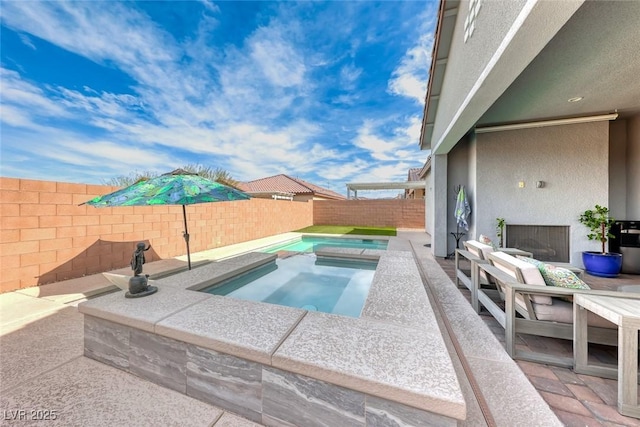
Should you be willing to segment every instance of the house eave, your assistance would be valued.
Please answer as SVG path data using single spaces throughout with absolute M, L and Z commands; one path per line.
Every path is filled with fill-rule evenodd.
M 454 32 L 459 3 L 459 0 L 441 0 L 438 15 L 438 21 L 435 32 L 429 76 L 419 143 L 421 149 L 426 150 L 432 148 L 431 140 L 439 98 L 442 89 L 450 47 Z

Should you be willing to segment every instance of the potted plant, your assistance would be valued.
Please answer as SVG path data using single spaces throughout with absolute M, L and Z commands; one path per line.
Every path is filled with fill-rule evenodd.
M 506 222 L 504 218 L 496 218 L 497 224 L 496 230 L 497 232 L 497 236 L 499 239 L 499 246 L 500 248 L 504 247 L 504 242 L 503 238 L 504 234 L 504 230 L 505 224 Z
M 596 205 L 594 210 L 589 209 L 583 212 L 580 216 L 579 221 L 591 231 L 586 237 L 590 240 L 596 240 L 600 242 L 602 246 L 600 252 L 592 251 L 584 251 L 582 255 L 583 261 L 586 271 L 590 274 L 601 277 L 617 277 L 620 272 L 622 264 L 622 255 L 618 253 L 610 253 L 606 251 L 606 244 L 609 238 L 614 238 L 614 235 L 610 233 L 610 229 L 615 221 L 611 216 L 607 207 Z

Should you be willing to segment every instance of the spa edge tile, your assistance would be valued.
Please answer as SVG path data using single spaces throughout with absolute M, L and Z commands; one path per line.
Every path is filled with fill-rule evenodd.
M 379 260 L 380 254 L 375 253 L 371 253 L 365 254 L 365 251 L 363 249 L 351 248 L 335 248 L 329 247 L 325 249 L 317 249 L 315 253 L 317 257 L 348 259 L 363 261 L 368 261 L 375 262 Z
M 391 275 L 396 277 L 408 275 L 420 279 L 420 274 L 418 268 L 413 259 L 401 257 L 383 256 L 380 259 L 376 270 L 376 274 L 387 275 Z
M 387 250 L 392 251 L 400 252 L 401 251 L 411 253 L 411 247 L 410 242 L 404 239 L 396 237 L 391 237 L 388 243 Z
M 315 252 L 316 256 L 340 256 L 350 258 L 350 255 L 355 258 L 359 258 L 364 251 L 364 249 L 358 248 L 340 248 L 328 246 L 323 248 L 316 248 Z
M 277 255 L 269 253 L 257 252 L 252 252 L 244 254 L 219 261 L 220 264 L 225 263 L 243 266 L 246 265 L 258 262 L 269 262 L 275 260 L 277 257 Z
M 185 343 L 146 332 L 132 329 L 130 337 L 129 371 L 134 374 L 160 385 L 182 393 L 186 393 L 186 363 L 187 359 Z
M 366 396 L 366 423 L 367 427 L 402 427 L 406 426 L 423 427 L 453 427 L 457 425 L 457 420 L 455 419 L 425 411 L 387 400 L 371 396 Z
M 161 288 L 165 287 L 169 288 L 187 290 L 200 290 L 236 274 L 240 268 L 238 265 L 226 263 L 222 262 L 214 262 L 195 269 L 184 271 L 168 277 L 160 279 L 156 281 L 157 285 Z
M 272 421 L 281 420 L 286 425 L 325 426 L 365 426 L 365 394 L 324 382 L 272 368 L 264 367 L 263 372 L 263 414 Z
M 323 313 L 309 312 L 272 356 L 272 366 L 383 398 L 390 398 L 427 411 L 437 412 L 459 419 L 465 419 L 466 405 L 450 357 L 440 332 L 401 326 L 393 323 L 364 318 L 354 319 Z
M 167 337 L 268 365 L 271 364 L 271 356 L 282 340 L 307 312 L 300 309 L 218 296 L 212 296 L 207 299 L 175 314 L 156 324 L 155 329 L 156 333 Z
M 411 327 L 424 327 L 431 324 L 434 329 L 438 327 L 431 306 L 420 279 L 409 276 L 399 276 L 395 277 L 386 275 L 376 274 L 373 279 L 368 296 L 360 317 L 388 321 Z
M 200 290 L 227 279 L 273 261 L 278 257 L 274 254 L 258 253 L 252 253 L 244 254 L 244 255 L 215 262 L 190 270 L 184 271 L 157 281 L 158 285 L 179 289 Z
M 154 332 L 154 324 L 168 316 L 199 302 L 211 297 L 208 293 L 186 292 L 160 285 L 157 293 L 141 298 L 125 298 L 125 293 L 121 291 L 95 298 L 79 304 L 78 311 L 91 316 L 107 320 L 150 332 Z
M 238 414 L 257 422 L 261 422 L 262 402 L 262 365 L 260 364 L 192 345 L 187 345 L 187 381 L 186 394 L 190 396 Z
M 129 369 L 129 350 L 130 334 L 131 328 L 112 322 L 103 319 L 99 319 L 85 314 L 84 319 L 84 355 L 89 358 L 96 360 L 111 366 L 125 370 Z

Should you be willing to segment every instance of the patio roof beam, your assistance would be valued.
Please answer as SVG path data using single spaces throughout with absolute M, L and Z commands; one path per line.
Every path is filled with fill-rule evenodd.
M 346 184 L 348 190 L 381 190 L 404 189 L 418 189 L 425 188 L 427 182 L 423 180 L 421 181 L 395 182 L 377 183 L 350 183 Z
M 617 119 L 618 114 L 616 113 L 602 115 L 577 117 L 542 121 L 516 123 L 492 126 L 478 127 L 475 128 L 475 133 L 483 133 L 501 131 L 525 129 L 542 127 L 562 125 L 580 123 L 585 123 L 599 121 L 609 121 Z
M 346 184 L 347 190 L 347 199 L 351 199 L 351 191 L 354 191 L 354 198 L 357 199 L 357 190 L 389 190 L 404 189 L 402 190 L 411 189 L 422 189 L 426 188 L 426 183 L 425 179 L 420 181 L 393 182 L 367 183 L 350 183 Z

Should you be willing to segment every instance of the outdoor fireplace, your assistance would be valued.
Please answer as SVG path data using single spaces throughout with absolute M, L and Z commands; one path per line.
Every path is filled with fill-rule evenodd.
M 506 247 L 513 247 L 533 253 L 534 258 L 544 261 L 570 262 L 569 241 L 569 226 L 528 225 L 512 225 L 506 224 Z

